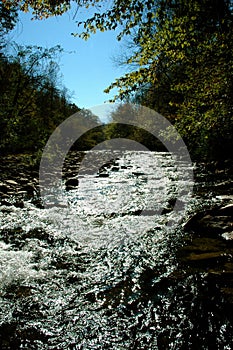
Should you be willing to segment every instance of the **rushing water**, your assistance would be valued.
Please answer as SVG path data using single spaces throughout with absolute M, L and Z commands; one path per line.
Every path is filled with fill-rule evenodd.
M 198 277 L 177 269 L 178 264 L 176 252 L 183 239 L 182 224 L 200 200 L 196 198 L 190 199 L 192 185 L 180 175 L 180 169 L 190 171 L 185 163 L 175 163 L 169 153 L 144 152 L 126 152 L 122 156 L 101 169 L 97 173 L 85 174 L 80 177 L 78 188 L 64 192 L 70 208 L 50 208 L 44 209 L 36 205 L 30 200 L 25 200 L 23 208 L 13 206 L 1 206 L 0 277 L 0 288 L 1 345 L 2 349 L 149 349 L 231 349 L 230 341 L 226 335 L 229 330 L 229 325 L 221 319 L 214 319 L 210 309 L 205 323 L 199 320 L 204 317 L 201 313 L 200 289 L 197 283 Z M 181 209 L 174 212 L 173 208 L 177 198 L 182 204 Z M 78 164 L 72 161 L 67 167 L 76 171 Z M 168 223 L 175 223 L 179 221 L 181 225 L 177 226 Z M 206 288 L 202 285 L 201 294 Z M 206 329 L 201 329 L 206 322 Z

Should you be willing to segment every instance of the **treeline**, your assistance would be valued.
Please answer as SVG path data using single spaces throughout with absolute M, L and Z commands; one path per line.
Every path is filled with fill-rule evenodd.
M 2 4 L 0 6 L 1 21 L 0 34 L 1 38 L 0 57 L 0 150 L 1 154 L 8 153 L 26 152 L 35 153 L 42 149 L 53 130 L 65 119 L 79 110 L 75 104 L 71 103 L 67 89 L 61 85 L 59 75 L 59 67 L 56 61 L 58 56 L 62 50 L 59 46 L 48 49 L 40 47 L 30 46 L 23 47 L 12 43 L 9 46 L 7 33 L 12 30 L 17 21 L 17 12 L 11 12 L 4 8 Z
M 139 12 L 137 25 L 139 30 L 130 33 L 130 48 L 127 57 L 122 57 L 122 63 L 132 67 L 131 71 L 111 85 L 109 89 L 119 87 L 120 98 L 130 100 L 151 108 L 168 118 L 175 126 L 183 138 L 193 159 L 215 159 L 232 158 L 233 130 L 233 2 L 226 0 L 181 0 L 177 1 L 158 1 L 144 4 L 140 1 L 137 2 Z M 135 28 L 135 24 L 128 15 L 129 25 Z
M 107 92 L 116 87 L 118 91 L 116 98 L 127 102 L 134 102 L 150 108 L 160 113 L 172 122 L 185 141 L 193 159 L 215 159 L 232 158 L 233 106 L 233 5 L 231 0 L 158 0 L 154 1 L 146 0 L 114 0 L 106 6 L 106 0 L 75 0 L 76 5 L 84 9 L 96 4 L 95 13 L 78 23 L 78 36 L 86 40 L 97 31 L 102 31 L 120 29 L 118 40 L 127 37 L 128 46 L 120 62 L 129 67 L 129 72 L 112 83 L 105 91 Z M 5 4 L 13 17 L 15 9 L 23 11 L 31 10 L 35 18 L 45 18 L 55 15 L 61 15 L 71 8 L 71 0 L 53 1 L 55 0 L 38 1 L 22 0 L 18 1 L 4 0 Z M 135 128 L 130 134 L 137 134 L 138 140 L 142 137 Z M 107 132 L 108 137 L 116 126 L 112 126 Z M 125 135 L 127 128 L 121 127 L 121 132 Z M 13 23 L 7 19 L 6 24 Z M 3 114 L 2 121 L 7 119 Z M 78 11 L 75 15 L 78 21 Z M 5 61 L 1 59 L 4 65 Z

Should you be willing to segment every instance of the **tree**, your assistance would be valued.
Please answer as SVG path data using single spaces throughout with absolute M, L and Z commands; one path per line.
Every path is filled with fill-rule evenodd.
M 104 130 L 106 139 L 119 138 L 123 138 L 133 140 L 143 145 L 151 150 L 162 151 L 166 150 L 160 140 L 153 135 L 159 135 L 159 131 L 162 127 L 160 118 L 156 118 L 156 113 L 150 109 L 143 107 L 139 105 L 128 103 L 121 103 L 112 111 L 110 115 L 111 119 L 110 118 L 111 123 L 106 126 Z
M 77 6 L 87 7 L 94 6 L 96 11 L 85 20 L 77 24 L 81 30 L 77 35 L 85 39 L 97 31 L 115 30 L 118 26 L 121 30 L 118 36 L 119 41 L 125 36 L 132 36 L 134 47 L 125 63 L 135 67 L 131 71 L 111 84 L 105 91 L 109 92 L 113 88 L 118 88 L 118 93 L 116 97 L 122 100 L 134 97 L 140 102 L 157 110 L 172 120 L 186 140 L 193 155 L 198 156 L 215 157 L 219 151 L 218 158 L 225 154 L 232 140 L 232 76 L 233 8 L 231 0 L 196 0 L 192 1 L 184 0 L 158 0 L 154 1 L 130 0 L 114 0 L 107 6 L 104 0 L 75 0 Z M 70 8 L 70 1 L 66 0 L 60 1 L 33 1 L 29 0 L 19 1 L 4 0 L 5 5 L 9 8 L 16 5 L 22 10 L 27 10 L 31 7 L 35 16 L 41 18 L 53 15 L 62 14 Z
M 15 24 L 16 24 L 18 15 L 17 13 L 17 9 L 12 5 L 10 9 L 6 8 L 2 2 L 0 5 L 0 33 L 1 37 L 2 35 L 7 33 L 14 28 Z
M 190 2 L 182 1 L 179 6 L 174 6 L 172 12 L 165 8 L 165 12 L 161 19 L 162 23 L 160 36 L 164 41 L 164 47 L 160 49 L 160 55 L 151 60 L 155 65 L 155 81 L 150 81 L 135 99 L 155 109 L 174 120 L 176 126 L 186 141 L 190 151 L 194 157 L 231 157 L 231 149 L 233 125 L 232 114 L 232 85 L 233 77 L 232 50 L 233 36 L 232 25 L 233 17 L 232 8 L 229 1 L 201 1 Z M 139 41 L 140 47 L 138 52 L 141 59 L 147 47 L 155 44 L 158 48 L 157 31 L 154 39 L 152 33 L 145 43 L 143 38 Z M 149 71 L 150 65 L 147 56 L 143 62 Z M 125 90 L 130 87 L 126 85 Z
M 6 44 L 6 37 L 8 33 L 12 30 L 17 22 L 18 16 L 17 11 L 15 7 L 12 7 L 11 10 L 7 9 L 1 2 L 0 7 L 0 59 L 2 59 L 3 53 L 4 52 L 2 52 Z
M 59 86 L 58 77 L 58 67 L 55 59 L 57 55 L 61 50 L 60 46 L 49 49 L 31 46 L 25 47 L 16 46 L 16 53 L 0 61 L 0 77 L 1 81 L 0 88 L 0 150 L 13 152 L 29 150 L 30 151 L 36 151 L 42 148 L 55 127 L 72 114 L 78 111 L 78 107 L 70 103 L 66 91 Z

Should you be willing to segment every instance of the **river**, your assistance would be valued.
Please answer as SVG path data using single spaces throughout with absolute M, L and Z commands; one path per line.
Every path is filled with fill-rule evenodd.
M 84 172 L 78 177 L 78 170 L 81 160 L 73 156 L 65 166 L 63 182 L 65 199 L 69 206 L 63 206 L 61 197 L 57 207 L 44 208 L 32 197 L 24 197 L 22 205 L 14 205 L 14 193 L 11 197 L 12 205 L 2 204 L 0 222 L 0 262 L 1 266 L 0 283 L 0 341 L 1 349 L 112 349 L 116 350 L 131 349 L 232 349 L 232 325 L 224 312 L 225 304 L 206 281 L 206 273 L 203 269 L 185 268 L 179 259 L 179 250 L 186 242 L 188 235 L 183 225 L 196 210 L 218 203 L 221 199 L 208 193 L 203 193 L 204 179 L 200 176 L 192 191 L 193 182 L 182 175 L 193 170 L 184 162 L 173 159 L 169 153 L 127 151 L 93 173 Z M 67 186 L 70 174 L 79 180 L 78 186 Z M 177 210 L 173 209 L 178 202 Z

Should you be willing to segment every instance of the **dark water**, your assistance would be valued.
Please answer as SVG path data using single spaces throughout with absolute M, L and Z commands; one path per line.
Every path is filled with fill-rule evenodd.
M 182 174 L 185 170 L 190 171 L 185 163 L 175 162 L 168 153 L 142 152 L 126 152 L 123 156 L 104 167 L 97 174 L 87 174 L 79 178 L 79 187 L 64 193 L 69 203 L 69 209 L 56 208 L 42 209 L 32 200 L 24 200 L 24 207 L 1 206 L 0 275 L 0 344 L 2 349 L 173 349 L 232 349 L 232 332 L 231 317 L 211 277 L 206 278 L 206 269 L 186 268 L 185 264 L 180 263 L 178 251 L 188 237 L 183 228 L 188 217 L 198 208 L 218 202 L 218 198 L 191 194 L 192 185 Z M 78 163 L 71 159 L 66 168 L 75 173 Z M 177 199 L 182 204 L 177 211 L 172 210 Z

